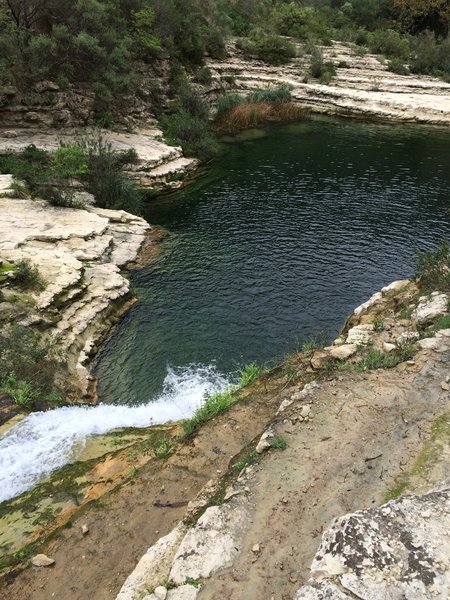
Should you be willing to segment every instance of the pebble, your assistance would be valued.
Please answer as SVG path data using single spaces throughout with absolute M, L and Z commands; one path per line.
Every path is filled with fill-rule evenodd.
M 254 544 L 252 548 L 252 552 L 255 553 L 259 553 L 260 551 L 260 545 L 258 544 Z
M 83 524 L 81 528 L 82 535 L 86 535 L 89 531 L 89 529 L 87 525 L 88 524 Z
M 52 565 L 56 562 L 55 561 L 54 559 L 49 557 L 44 554 L 39 554 L 34 556 L 31 560 L 32 564 L 37 567 L 47 567 Z
M 448 382 L 446 381 L 442 381 L 440 384 L 442 390 L 447 391 L 450 389 L 450 386 Z

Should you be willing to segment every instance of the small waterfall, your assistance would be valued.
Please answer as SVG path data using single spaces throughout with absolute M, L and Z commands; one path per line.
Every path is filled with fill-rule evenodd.
M 222 389 L 227 385 L 228 381 L 211 366 L 206 367 L 191 365 L 181 369 L 168 369 L 161 395 L 155 400 L 142 405 L 126 406 L 101 404 L 93 407 L 85 406 L 76 406 L 60 408 L 45 412 L 32 413 L 8 431 L 0 440 L 0 502 L 10 499 L 33 487 L 36 483 L 56 469 L 76 459 L 87 438 L 92 435 L 104 434 L 115 429 L 123 427 L 144 427 L 189 418 L 202 403 L 206 395 Z

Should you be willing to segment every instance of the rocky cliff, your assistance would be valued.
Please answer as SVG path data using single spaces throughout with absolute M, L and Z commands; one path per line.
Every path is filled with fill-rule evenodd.
M 14 263 L 24 258 L 28 259 L 37 267 L 45 282 L 45 288 L 41 291 L 25 294 L 15 287 L 13 277 L 3 289 L 5 301 L 0 303 L 0 323 L 14 322 L 41 328 L 49 336 L 54 338 L 64 354 L 64 369 L 80 397 L 87 396 L 92 392 L 87 365 L 89 358 L 116 318 L 131 299 L 129 282 L 122 269 L 130 262 L 135 260 L 151 228 L 144 220 L 122 211 L 106 210 L 92 207 L 86 210 L 52 207 L 45 202 L 4 196 L 0 201 L 0 255 L 3 260 Z M 7 177 L 0 176 L 4 182 Z

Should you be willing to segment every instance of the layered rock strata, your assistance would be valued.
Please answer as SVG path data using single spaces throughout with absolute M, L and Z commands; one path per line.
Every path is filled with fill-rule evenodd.
M 45 282 L 45 287 L 42 291 L 24 294 L 15 288 L 13 277 L 3 290 L 6 301 L 0 303 L 0 325 L 12 320 L 22 325 L 32 325 L 45 330 L 47 336 L 53 336 L 64 353 L 64 362 L 72 382 L 81 396 L 88 394 L 90 378 L 87 363 L 98 342 L 107 332 L 124 302 L 131 299 L 129 282 L 121 270 L 127 263 L 135 260 L 150 228 L 146 221 L 123 211 L 106 210 L 93 207 L 85 210 L 53 207 L 42 201 L 13 198 L 0 198 L 0 255 L 2 259 L 14 263 L 22 259 L 29 259 L 38 269 Z
M 293 99 L 313 112 L 325 114 L 444 125 L 450 125 L 450 84 L 432 77 L 409 75 L 398 75 L 390 72 L 381 58 L 371 54 L 357 55 L 354 49 L 342 43 L 334 42 L 332 46 L 322 48 L 324 60 L 332 62 L 337 72 L 329 84 L 322 84 L 308 75 L 311 58 L 298 46 L 298 57 L 281 67 L 268 65 L 258 60 L 248 60 L 231 44 L 228 49 L 228 59 L 221 61 L 209 61 L 208 65 L 212 72 L 213 81 L 208 92 L 213 97 L 225 89 L 245 93 L 258 89 L 286 85 L 291 86 Z

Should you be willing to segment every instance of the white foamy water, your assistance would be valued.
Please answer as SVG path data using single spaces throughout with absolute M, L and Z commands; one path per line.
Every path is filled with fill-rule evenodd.
M 214 367 L 191 366 L 178 370 L 169 369 L 165 379 L 162 393 L 157 400 L 135 407 L 102 404 L 92 407 L 82 406 L 66 407 L 44 412 L 32 413 L 8 431 L 0 440 L 0 502 L 10 499 L 31 488 L 40 480 L 54 470 L 76 459 L 87 438 L 92 435 L 104 434 L 112 430 L 123 427 L 142 427 L 174 421 L 190 417 L 203 402 L 206 395 L 224 388 L 228 383 L 226 379 L 215 371 Z

